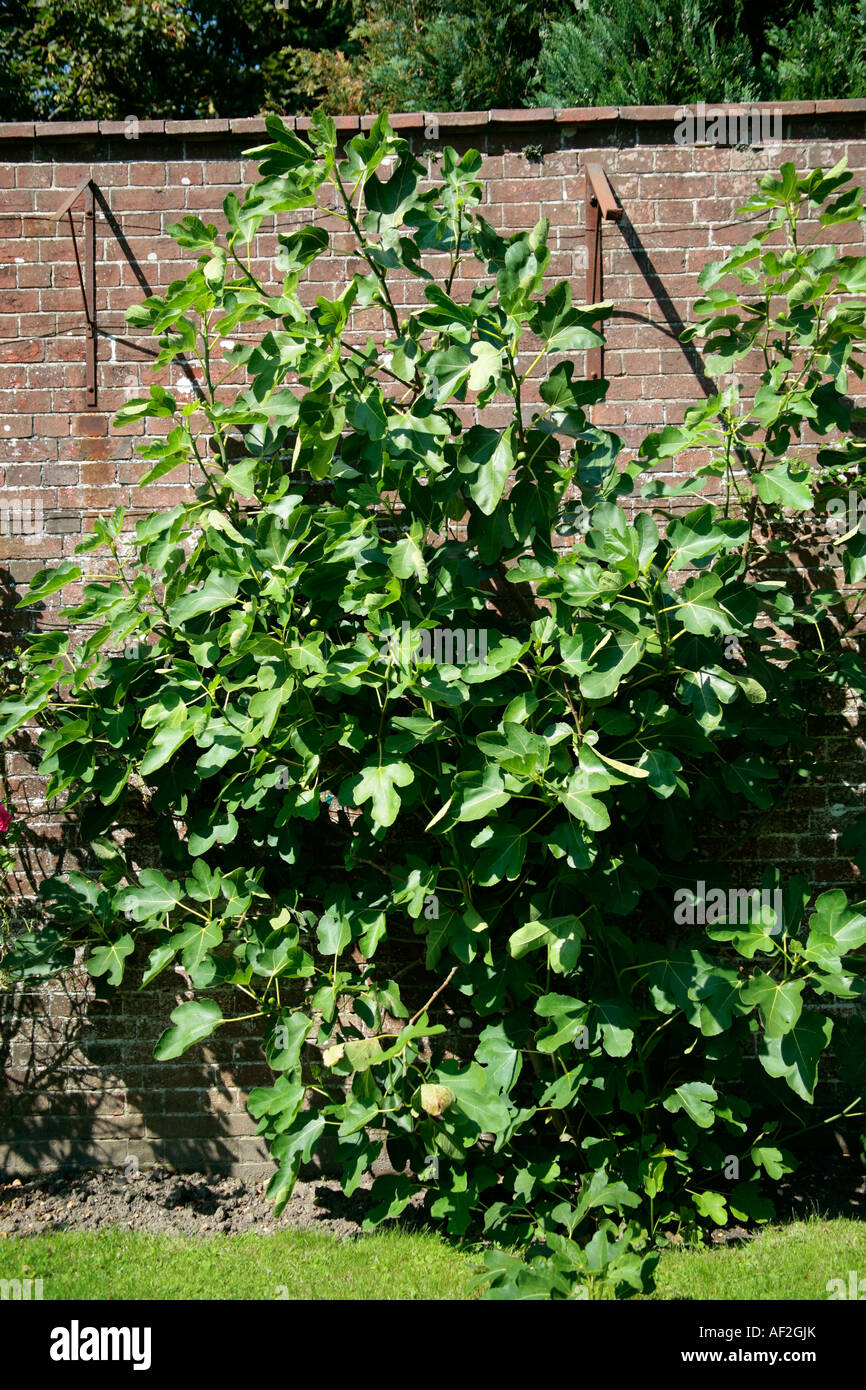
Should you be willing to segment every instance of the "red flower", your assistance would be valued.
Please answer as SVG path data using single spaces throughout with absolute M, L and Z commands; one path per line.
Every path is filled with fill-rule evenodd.
M 4 805 L 0 805 L 0 834 L 5 834 L 9 827 L 12 821 L 12 817 L 9 811 Z

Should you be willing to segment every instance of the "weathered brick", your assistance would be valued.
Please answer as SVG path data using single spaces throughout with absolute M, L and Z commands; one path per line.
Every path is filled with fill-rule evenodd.
M 618 120 L 619 108 L 614 106 L 599 106 L 597 107 L 575 107 L 558 109 L 555 114 L 556 123 L 567 125 L 593 125 Z
M 187 135 L 212 136 L 229 132 L 231 123 L 226 119 L 219 119 L 201 120 L 194 119 L 190 120 L 165 120 L 165 133 L 170 136 Z
M 105 135 L 116 136 L 123 136 L 133 148 L 141 137 L 162 135 L 165 130 L 165 120 L 141 120 L 135 118 L 135 125 L 125 120 L 104 120 L 99 122 L 100 132 Z

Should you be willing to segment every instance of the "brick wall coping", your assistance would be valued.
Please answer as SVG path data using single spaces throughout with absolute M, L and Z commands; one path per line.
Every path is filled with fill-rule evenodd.
M 555 125 L 608 126 L 618 122 L 633 125 L 658 125 L 679 121 L 689 112 L 697 114 L 697 106 L 660 106 L 630 105 L 589 107 L 504 109 L 463 112 L 416 112 L 391 114 L 393 128 L 424 129 L 433 120 L 441 130 L 479 131 L 490 127 Z M 724 111 L 727 115 L 780 112 L 783 118 L 866 117 L 866 99 L 707 104 L 706 113 Z M 228 135 L 265 135 L 265 117 L 254 117 L 195 120 L 179 119 L 139 120 L 138 131 L 142 134 L 175 137 L 196 136 L 205 138 Z M 122 120 L 105 120 L 0 123 L 0 141 L 125 135 L 126 123 Z M 339 130 L 370 129 L 375 116 L 341 115 L 334 118 Z M 282 116 L 286 125 L 302 131 L 310 127 L 309 116 Z

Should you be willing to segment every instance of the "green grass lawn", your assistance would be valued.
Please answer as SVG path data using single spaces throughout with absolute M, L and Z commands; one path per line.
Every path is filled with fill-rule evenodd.
M 859 1271 L 858 1278 L 866 1278 L 866 1222 L 844 1219 L 823 1220 L 816 1218 L 768 1230 L 755 1239 L 735 1248 L 728 1247 L 701 1252 L 674 1249 L 664 1254 L 658 1266 L 656 1297 L 666 1299 L 827 1300 L 827 1281 L 842 1278 L 848 1291 L 849 1270 Z
M 0 1242 L 0 1278 L 43 1278 L 44 1299 L 227 1299 L 374 1300 L 463 1299 L 478 1257 L 457 1251 L 432 1233 L 409 1234 L 397 1229 L 353 1239 L 342 1239 L 319 1232 L 284 1231 L 264 1236 L 250 1234 L 200 1238 L 113 1231 L 105 1233 L 50 1233 Z
M 321 1233 L 286 1231 L 264 1236 L 254 1234 L 198 1239 L 130 1233 L 55 1233 L 0 1241 L 0 1279 L 42 1278 L 44 1299 L 137 1299 L 462 1300 L 470 1297 L 469 1281 L 480 1260 L 476 1251 L 455 1248 L 433 1233 L 409 1233 L 396 1229 L 354 1239 L 341 1239 Z M 866 1273 L 866 1222 L 816 1219 L 769 1230 L 743 1246 L 702 1251 L 670 1249 L 659 1261 L 657 1299 L 827 1299 L 827 1280 L 841 1277 L 847 1286 L 849 1269 Z

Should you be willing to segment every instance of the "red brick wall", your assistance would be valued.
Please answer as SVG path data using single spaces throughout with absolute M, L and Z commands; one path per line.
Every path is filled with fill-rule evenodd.
M 194 260 L 177 249 L 165 229 L 188 212 L 223 226 L 222 199 L 255 179 L 255 164 L 243 152 L 265 139 L 264 122 L 257 119 L 201 122 L 104 122 L 0 126 L 0 507 L 20 506 L 22 519 L 42 510 L 36 535 L 0 522 L 0 603 L 5 634 L 14 631 L 16 591 L 43 565 L 69 555 L 94 516 L 123 505 L 132 513 L 175 505 L 185 493 L 178 474 L 140 494 L 135 430 L 113 431 L 112 413 L 152 384 L 151 341 L 126 326 L 124 309 L 186 274 Z M 799 169 L 833 165 L 843 154 L 860 182 L 866 170 L 866 102 L 789 103 L 781 108 L 782 144 L 761 146 L 678 145 L 673 107 L 395 116 L 394 120 L 424 161 L 445 144 L 482 151 L 487 220 L 508 232 L 530 227 L 543 215 L 551 221 L 549 279 L 569 279 L 577 302 L 585 299 L 584 165 L 601 163 L 625 212 L 621 222 L 604 227 L 604 292 L 615 304 L 605 359 L 609 398 L 593 410 L 594 422 L 614 427 L 634 450 L 647 431 L 675 422 L 708 390 L 697 355 L 677 340 L 689 320 L 700 268 L 750 233 L 736 212 L 762 174 L 791 159 Z M 262 1152 L 243 1109 L 242 1091 L 255 1077 L 258 1053 L 249 1039 L 221 1037 L 220 1050 L 184 1064 L 153 1064 L 151 1047 L 172 1003 L 164 994 L 148 1005 L 124 991 L 111 1003 L 86 1007 L 86 986 L 67 982 L 0 1002 L 0 1056 L 8 1071 L 10 1117 L 0 1149 L 0 1171 L 26 1171 L 63 1162 L 122 1164 L 128 1155 L 194 1166 L 260 1164 Z M 852 878 L 850 865 L 833 852 L 835 834 L 866 779 L 854 710 L 828 719 L 823 726 L 835 774 L 800 797 L 747 852 L 797 867 L 818 887 Z M 5 763 L 15 807 L 32 829 L 20 888 L 28 894 L 45 874 L 71 867 L 75 849 L 22 752 L 9 752 Z M 87 176 L 97 184 L 96 300 L 98 329 L 97 408 L 86 406 L 84 316 L 68 221 L 51 215 Z M 343 288 L 344 260 L 314 264 L 305 293 L 331 295 Z M 256 244 L 252 269 L 273 284 L 274 228 L 265 226 Z M 377 311 L 356 318 L 360 337 L 381 327 Z M 416 303 L 416 285 L 396 285 L 397 303 Z M 832 230 L 834 238 L 862 243 L 860 226 Z M 280 218 L 281 231 L 304 220 L 304 212 Z M 180 371 L 157 379 L 178 388 Z M 73 216 L 79 237 L 83 218 L 78 203 Z M 359 118 L 340 120 L 350 134 Z

